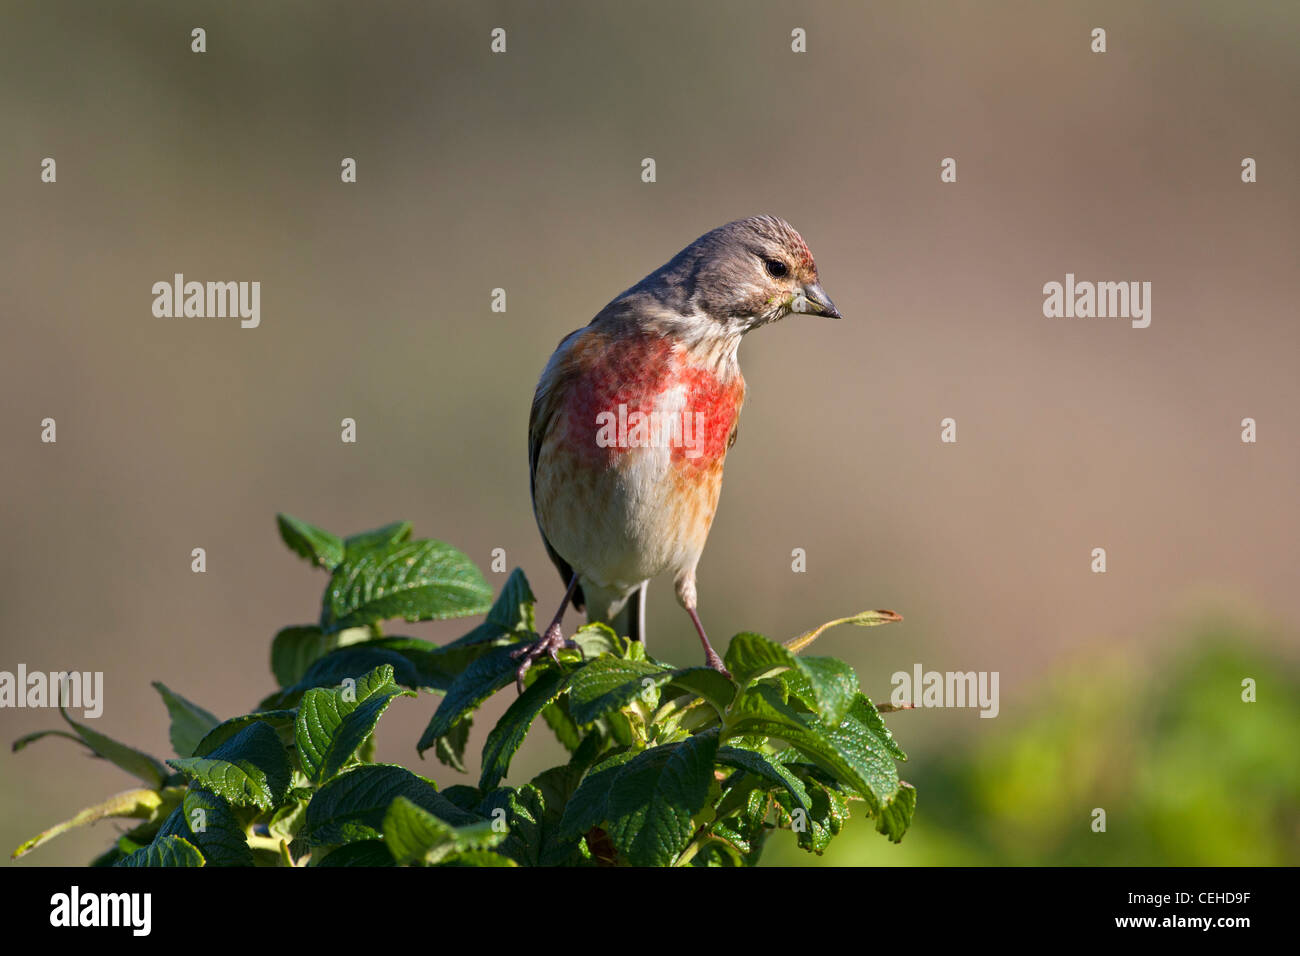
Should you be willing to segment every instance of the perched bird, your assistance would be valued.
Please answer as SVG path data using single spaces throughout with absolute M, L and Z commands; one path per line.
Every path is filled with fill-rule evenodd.
M 736 355 L 744 334 L 796 311 L 841 318 L 820 284 L 814 260 L 799 232 L 781 218 L 761 216 L 729 223 L 702 235 L 664 265 L 608 303 L 587 326 L 564 337 L 541 374 L 530 412 L 529 451 L 533 508 L 547 551 L 568 587 L 558 613 L 538 641 L 516 651 L 518 687 L 534 660 L 568 645 L 560 626 L 568 602 L 633 639 L 644 640 L 646 591 L 649 579 L 671 571 L 678 600 L 692 618 L 711 668 L 727 673 L 697 614 L 696 570 L 716 511 L 726 453 L 735 440 L 745 387 Z

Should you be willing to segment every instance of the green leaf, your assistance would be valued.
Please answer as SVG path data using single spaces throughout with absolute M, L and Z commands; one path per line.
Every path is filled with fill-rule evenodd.
M 529 784 L 519 788 L 501 787 L 486 796 L 478 807 L 478 813 L 495 823 L 499 821 L 504 824 L 503 839 L 497 847 L 498 854 L 503 854 L 520 865 L 531 866 L 544 865 L 547 848 L 548 829 L 553 829 L 559 818 L 559 811 L 547 812 L 547 806 L 541 790 L 536 786 Z M 576 838 L 570 841 L 570 849 L 576 847 Z
M 171 719 L 169 734 L 172 746 L 177 755 L 183 757 L 192 756 L 197 746 L 207 733 L 220 724 L 219 718 L 178 694 L 173 692 L 160 682 L 153 682 L 153 685 L 163 698 Z
M 382 835 L 382 823 L 388 808 L 398 796 L 403 796 L 453 826 L 462 826 L 480 822 L 480 818 L 461 809 L 438 793 L 433 783 L 397 765 L 374 764 L 355 767 L 330 780 L 318 790 L 308 806 L 306 822 L 300 833 L 314 845 L 343 843 L 378 838 Z
M 629 750 L 613 754 L 596 763 L 583 778 L 581 783 L 565 807 L 559 828 L 559 837 L 582 836 L 607 818 L 607 805 L 610 788 L 623 767 L 637 755 Z
M 877 830 L 888 837 L 891 842 L 899 843 L 910 826 L 915 811 L 917 795 L 911 784 L 900 782 L 899 789 L 893 798 L 885 805 L 877 816 Z
M 810 852 L 822 854 L 833 838 L 840 833 L 850 814 L 848 798 L 845 794 L 818 779 L 809 778 L 806 783 L 811 799 L 810 806 L 801 814 L 786 794 L 777 794 L 775 800 L 777 822 L 779 826 L 794 831 L 800 847 Z
M 838 725 L 849 712 L 859 692 L 859 683 L 853 668 L 845 662 L 829 657 L 798 658 L 798 669 L 784 672 L 781 676 L 791 694 L 795 695 L 811 710 L 817 713 L 824 723 L 831 726 Z
M 208 866 L 253 866 L 254 862 L 244 829 L 228 803 L 216 794 L 200 786 L 191 786 L 186 790 L 183 802 L 165 822 L 156 839 L 171 836 L 181 837 L 199 850 Z
M 369 548 L 354 555 L 350 549 L 345 562 L 335 569 L 325 595 L 320 625 L 325 632 L 332 632 L 396 617 L 411 621 L 452 618 L 484 613 L 491 607 L 491 589 L 477 567 L 461 552 L 442 542 L 434 540 L 420 540 Z
M 313 865 L 325 867 L 358 867 L 395 866 L 395 862 L 383 839 L 370 839 L 349 843 L 332 851 L 318 861 Z
M 809 806 L 809 796 L 801 781 L 794 774 L 781 764 L 771 762 L 763 755 L 751 750 L 727 746 L 720 746 L 716 755 L 716 762 L 745 771 L 784 788 L 790 793 L 796 804 L 806 810 Z
M 713 765 L 719 741 L 717 733 L 707 733 L 690 737 L 683 741 L 646 750 L 623 766 L 611 785 L 606 805 L 607 832 L 623 859 L 633 866 L 669 866 L 687 846 L 694 832 L 693 816 L 705 806 L 713 778 Z
M 441 646 L 415 638 L 389 637 L 374 642 L 375 646 L 394 650 L 408 657 L 419 671 L 425 686 L 446 691 L 472 662 L 500 646 L 534 638 L 535 626 L 533 611 L 534 597 L 522 572 L 516 569 L 511 575 L 482 623 L 459 639 Z
M 320 783 L 332 777 L 351 760 L 364 740 L 369 737 L 393 698 L 400 695 L 415 696 L 415 692 L 403 689 L 394 683 L 392 666 L 383 665 L 348 686 L 337 688 L 317 688 L 305 692 L 299 705 L 295 726 L 297 749 L 303 771 L 311 783 Z
M 311 665 L 330 652 L 340 648 L 371 640 L 375 636 L 370 627 L 351 628 L 326 635 L 317 625 L 302 625 L 284 628 L 275 635 L 271 649 L 271 668 L 280 687 L 289 687 L 302 679 Z
M 177 836 L 166 836 L 135 852 L 113 865 L 123 867 L 202 867 L 205 863 L 204 858 L 198 849 L 186 840 Z
M 292 842 L 297 839 L 299 831 L 305 823 L 306 807 L 313 791 L 305 790 L 291 792 L 291 796 L 302 794 L 297 799 L 277 809 L 268 823 L 268 832 L 272 837 L 288 842 Z
M 17 752 L 39 739 L 49 736 L 58 736 L 72 740 L 90 749 L 88 744 L 81 737 L 76 734 L 61 730 L 53 729 L 37 731 L 22 736 L 14 741 L 11 748 L 13 752 Z
M 710 826 L 711 835 L 722 839 L 725 852 L 719 856 L 707 852 L 717 845 L 710 842 L 691 863 L 698 866 L 751 866 L 756 864 L 768 831 L 765 821 L 774 802 L 772 793 L 748 788 L 740 798 L 739 810 L 724 817 L 722 803 L 717 807 L 718 817 Z M 786 791 L 778 796 L 787 801 L 793 801 L 793 796 Z M 729 792 L 723 804 L 733 799 Z
M 509 868 L 517 865 L 514 860 L 494 851 L 486 850 L 466 850 L 448 858 L 437 865 L 449 867 L 504 867 Z
M 562 696 L 542 710 L 542 716 L 555 735 L 558 741 L 568 750 L 572 752 L 578 748 L 584 738 L 569 710 L 567 697 Z
M 466 714 L 452 727 L 448 734 L 438 737 L 434 742 L 435 755 L 439 762 L 463 773 L 467 772 L 464 762 L 464 756 L 472 724 L 472 715 Z
M 484 792 L 494 789 L 508 772 L 512 757 L 522 744 L 533 722 L 546 706 L 554 702 L 563 690 L 567 678 L 564 673 L 551 669 L 541 673 L 510 706 L 487 737 L 483 750 L 479 788 Z
M 786 648 L 757 633 L 737 634 L 728 647 L 725 662 L 739 686 L 744 688 L 759 680 L 787 672 L 783 677 L 788 687 L 826 722 L 833 726 L 838 724 L 848 711 L 858 690 L 857 678 L 848 664 L 829 658 L 800 659 Z
M 260 722 L 268 724 L 276 731 L 281 743 L 287 747 L 294 746 L 294 723 L 297 710 L 289 709 L 259 711 L 226 720 L 205 735 L 193 751 L 193 756 L 207 756 L 227 741 L 252 724 Z
M 797 657 L 784 647 L 759 634 L 748 632 L 743 632 L 734 636 L 725 653 L 724 663 L 741 689 L 747 687 L 756 680 L 774 675 L 785 669 L 798 668 Z
M 278 709 L 294 706 L 309 689 L 338 686 L 346 679 L 359 680 L 377 668 L 386 665 L 393 667 L 395 683 L 405 687 L 418 688 L 422 683 L 419 674 L 407 658 L 396 652 L 376 647 L 371 643 L 343 648 L 329 653 L 312 664 L 298 682 L 267 697 L 261 702 L 260 707 Z
M 569 711 L 574 721 L 580 725 L 588 724 L 612 710 L 617 710 L 642 695 L 650 695 L 647 705 L 654 706 L 658 701 L 658 687 L 672 680 L 675 672 L 649 663 L 605 657 L 592 661 L 573 674 L 570 680 Z
M 384 839 L 395 861 L 400 865 L 418 862 L 429 864 L 442 863 L 468 851 L 488 849 L 501 843 L 507 833 L 495 830 L 492 821 L 483 821 L 459 827 L 451 826 L 406 798 L 399 796 L 393 801 L 385 815 L 382 825 Z
M 639 642 L 627 641 L 618 635 L 607 625 L 601 622 L 593 622 L 580 627 L 570 638 L 576 643 L 584 659 L 593 660 L 605 654 L 611 654 L 618 657 L 626 657 L 634 652 L 644 658 L 643 645 Z
M 285 514 L 278 514 L 277 523 L 281 537 L 289 548 L 302 557 L 323 568 L 331 570 L 341 564 L 344 559 L 344 542 L 335 536 L 314 526 Z
M 534 613 L 536 599 L 522 569 L 516 568 L 511 573 L 488 613 L 484 623 L 492 625 L 504 632 L 520 631 L 527 635 L 536 632 Z
M 399 544 L 403 543 L 410 539 L 412 528 L 411 522 L 399 521 L 368 531 L 355 534 L 346 538 L 344 543 L 347 554 L 353 556 L 373 548 Z
M 60 711 L 65 720 L 82 740 L 99 756 L 108 760 L 120 768 L 137 777 L 155 789 L 160 788 L 169 775 L 165 766 L 153 757 L 112 739 L 77 722 L 69 716 L 64 708 L 60 706 Z
M 670 697 L 685 694 L 690 694 L 704 698 L 721 714 L 733 701 L 739 689 L 735 683 L 716 670 L 703 666 L 674 670 L 672 680 L 665 690 L 663 695 Z
M 890 754 L 900 761 L 908 761 L 908 756 L 898 745 L 894 739 L 892 733 L 887 727 L 883 719 L 871 700 L 864 695 L 858 694 L 855 699 L 853 713 L 865 724 L 868 731 L 882 741 Z
M 54 825 L 26 841 L 13 851 L 11 859 L 17 860 L 57 836 L 72 829 L 93 823 L 106 818 L 154 819 L 165 802 L 162 793 L 153 789 L 133 789 L 116 795 L 84 809 L 68 820 Z
M 446 693 L 417 745 L 417 749 L 421 754 L 434 745 L 438 738 L 448 735 L 464 716 L 477 708 L 482 702 L 502 688 L 514 681 L 519 662 L 511 657 L 511 651 L 527 645 L 524 641 L 517 644 L 493 648 L 490 652 L 472 662 L 466 670 L 458 676 Z
M 292 773 L 290 762 L 279 736 L 269 723 L 253 722 L 204 756 L 174 759 L 167 762 L 187 778 L 208 788 L 235 806 L 255 806 L 265 812 L 282 802 L 288 791 Z
M 809 645 L 828 629 L 843 624 L 850 624 L 858 626 L 874 626 L 903 621 L 902 617 L 892 610 L 869 610 L 850 617 L 830 621 L 785 642 L 785 647 L 796 655 Z
M 759 683 L 747 690 L 730 709 L 724 737 L 757 734 L 783 739 L 798 749 L 814 764 L 861 795 L 875 814 L 898 790 L 897 772 L 888 745 L 870 728 L 869 701 L 860 695 L 846 718 L 837 728 L 824 725 L 815 715 L 799 711 L 781 699 L 779 688 L 770 683 Z

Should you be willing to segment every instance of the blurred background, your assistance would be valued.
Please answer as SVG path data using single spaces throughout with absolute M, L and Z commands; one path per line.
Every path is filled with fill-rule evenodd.
M 817 649 L 852 661 L 869 696 L 887 699 L 895 670 L 999 671 L 1002 709 L 991 721 L 970 710 L 919 710 L 890 717 L 920 796 L 914 829 L 894 847 L 858 818 L 820 861 L 775 838 L 768 862 L 1279 864 L 1300 862 L 1299 445 L 1300 7 L 1293 3 L 625 3 L 55 3 L 6 0 L 0 40 L 0 280 L 3 509 L 0 530 L 0 669 L 104 671 L 106 704 L 96 729 L 166 758 L 167 721 L 154 679 L 224 717 L 243 712 L 273 689 L 267 649 L 280 626 L 314 621 L 324 577 L 282 548 L 273 519 L 282 510 L 344 535 L 403 518 L 488 565 L 494 547 L 529 574 L 545 617 L 563 593 L 535 529 L 528 496 L 526 425 L 535 379 L 558 340 L 705 230 L 748 214 L 777 213 L 803 232 L 844 322 L 797 317 L 757 332 L 740 351 L 750 393 L 700 578 L 702 618 L 717 643 L 744 629 L 781 639 L 862 608 L 894 608 L 904 624 L 829 632 Z M 0 754 L 0 848 L 12 846 L 132 781 L 65 740 Z M 153 317 L 151 285 L 180 272 L 189 279 L 261 281 L 261 324 Z M 1152 322 L 1044 318 L 1042 286 L 1078 279 L 1152 282 Z M 436 699 L 398 699 L 379 730 L 379 754 L 448 785 L 465 779 L 413 750 Z M 650 587 L 650 650 L 662 659 L 693 664 L 699 645 L 666 580 Z M 22 865 L 84 863 L 115 838 L 104 822 L 43 847 Z M 558 758 L 560 747 L 539 726 L 512 768 L 517 783 Z M 59 724 L 57 711 L 1 710 L 3 739 Z M 460 636 L 473 621 L 388 628 L 440 641 Z M 1107 835 L 1089 831 L 1093 807 L 1108 810 Z M 507 53 L 488 52 L 492 28 L 507 29 Z M 1240 442 L 1242 418 L 1257 419 L 1259 443 Z M 357 159 L 358 183 L 340 183 L 342 158 Z M 957 159 L 958 182 L 939 182 L 942 158 Z M 56 418 L 58 444 L 40 443 L 43 418 Z M 957 444 L 938 441 L 944 417 L 957 420 Z M 1092 548 L 1107 549 L 1108 573 L 1091 573 Z M 339 441 L 342 418 L 357 420 L 357 444 Z M 1107 53 L 1089 51 L 1094 26 L 1107 29 Z M 44 157 L 57 159 L 57 184 L 39 181 Z M 192 28 L 207 30 L 207 53 L 190 53 Z M 192 548 L 207 549 L 207 573 L 190 572 Z M 1240 182 L 1245 156 L 1258 161 L 1258 183 Z M 807 53 L 790 52 L 792 28 L 807 30 Z M 1241 703 L 1243 678 L 1258 681 L 1258 703 Z M 656 159 L 657 183 L 640 181 L 642 158 Z M 807 573 L 791 572 L 791 549 L 806 549 Z M 507 313 L 489 310 L 495 287 L 507 290 Z

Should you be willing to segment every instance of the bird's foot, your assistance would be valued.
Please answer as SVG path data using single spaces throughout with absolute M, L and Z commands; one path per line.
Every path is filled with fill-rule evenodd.
M 547 654 L 559 667 L 558 651 L 562 649 L 575 649 L 579 646 L 574 641 L 563 636 L 559 623 L 555 622 L 550 625 L 542 636 L 536 641 L 512 652 L 511 657 L 516 660 L 521 660 L 516 677 L 517 690 L 521 695 L 524 691 L 524 677 L 534 662 Z

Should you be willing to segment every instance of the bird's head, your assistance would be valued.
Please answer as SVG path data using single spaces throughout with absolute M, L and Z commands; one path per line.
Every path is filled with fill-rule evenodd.
M 800 234 L 787 222 L 774 216 L 759 216 L 726 224 L 702 236 L 673 261 L 688 269 L 693 303 L 699 311 L 731 331 L 745 332 L 799 311 L 838 319 L 841 315 L 822 288 L 813 256 Z
M 611 301 L 593 321 L 669 334 L 690 345 L 701 345 L 723 356 L 733 355 L 742 336 L 750 330 L 781 319 L 795 311 L 839 319 L 841 315 L 821 286 L 813 257 L 802 237 L 790 224 L 775 216 L 760 216 L 728 223 L 699 237 L 666 264 Z

